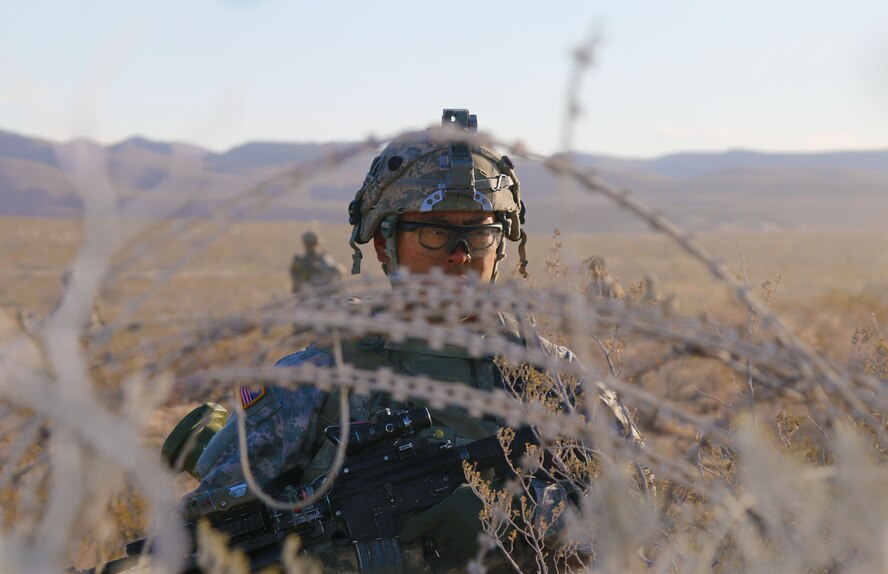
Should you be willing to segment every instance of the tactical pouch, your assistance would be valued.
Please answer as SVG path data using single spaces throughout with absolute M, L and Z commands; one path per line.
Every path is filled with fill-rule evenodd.
M 393 574 L 405 572 L 400 542 L 397 538 L 389 538 L 354 543 L 357 558 L 359 571 L 363 574 Z
M 227 410 L 219 404 L 213 403 L 205 403 L 191 411 L 182 419 L 170 433 L 161 448 L 161 458 L 169 467 L 176 471 L 185 471 L 200 481 L 200 477 L 196 470 L 197 461 L 209 443 L 213 436 L 223 428 L 228 416 Z

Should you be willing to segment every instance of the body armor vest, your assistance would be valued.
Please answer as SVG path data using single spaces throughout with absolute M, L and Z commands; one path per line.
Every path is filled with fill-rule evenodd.
M 502 384 L 498 370 L 490 358 L 472 358 L 462 348 L 450 347 L 434 350 L 421 341 L 410 341 L 395 344 L 375 335 L 342 343 L 343 361 L 357 369 L 374 371 L 385 367 L 397 373 L 415 376 L 425 376 L 438 381 L 463 383 L 482 390 L 490 390 Z M 438 440 L 449 440 L 458 445 L 494 434 L 500 425 L 497 420 L 473 418 L 457 407 L 447 407 L 443 409 L 432 409 L 433 426 L 419 434 Z M 348 401 L 350 419 L 367 420 L 380 410 L 386 408 L 398 410 L 415 406 L 427 406 L 423 401 L 415 400 L 408 403 L 394 401 L 385 393 L 374 393 L 370 396 L 351 393 Z M 303 479 L 307 483 L 329 470 L 335 457 L 336 446 L 319 432 L 314 445 L 315 456 L 304 470 Z M 340 423 L 339 400 L 340 389 L 328 394 L 319 414 L 318 429 Z M 333 348 L 321 343 L 315 347 L 333 355 Z
M 341 345 L 343 361 L 356 369 L 374 371 L 385 367 L 397 373 L 415 376 L 425 376 L 439 381 L 463 383 L 482 390 L 490 390 L 503 384 L 498 369 L 490 358 L 472 358 L 461 348 L 452 347 L 436 350 L 431 349 L 423 341 L 410 341 L 395 344 L 377 336 L 371 336 L 360 339 L 343 341 Z M 494 434 L 500 425 L 496 420 L 473 418 L 456 406 L 442 409 L 429 408 L 433 419 L 433 426 L 419 434 L 434 440 L 447 441 L 459 445 Z M 338 544 L 336 539 L 310 548 L 310 552 L 323 562 L 325 572 L 359 572 L 355 548 L 350 544 Z M 374 393 L 368 396 L 350 393 L 348 401 L 350 418 L 357 420 L 369 420 L 379 409 L 389 408 L 393 410 L 428 405 L 415 399 L 408 403 L 394 401 L 385 393 Z M 310 482 L 331 469 L 337 447 L 319 431 L 313 446 L 316 453 L 302 474 L 303 482 Z M 401 554 L 399 566 L 391 568 L 390 572 L 432 573 L 420 543 L 399 544 Z M 337 389 L 328 395 L 318 416 L 318 429 L 340 423 L 339 394 L 343 390 Z M 320 344 L 313 346 L 333 355 L 332 345 Z

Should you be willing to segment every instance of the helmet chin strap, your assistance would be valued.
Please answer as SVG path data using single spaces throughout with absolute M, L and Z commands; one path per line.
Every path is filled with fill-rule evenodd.
M 500 261 L 506 258 L 505 249 L 505 237 L 500 242 L 500 243 L 497 247 L 496 254 L 496 258 L 494 262 L 493 267 L 492 274 L 490 282 L 493 283 L 496 281 L 498 274 L 498 266 Z
M 382 269 L 386 276 L 391 276 L 396 273 L 398 269 L 397 246 L 397 234 L 396 230 L 397 216 L 387 216 L 380 224 L 379 229 L 385 239 L 385 251 L 388 261 L 382 264 Z
M 522 228 L 520 231 L 520 242 L 518 247 L 519 255 L 519 272 L 524 278 L 528 278 L 526 269 L 527 263 L 526 250 L 525 246 L 527 239 L 526 234 Z M 498 266 L 500 261 L 506 258 L 505 247 L 505 236 L 501 241 L 497 248 L 495 261 L 493 267 L 491 283 L 495 282 L 498 276 Z M 506 214 L 502 212 L 496 212 L 496 219 L 503 224 L 503 228 L 506 232 L 505 235 L 512 238 L 511 231 L 512 222 Z

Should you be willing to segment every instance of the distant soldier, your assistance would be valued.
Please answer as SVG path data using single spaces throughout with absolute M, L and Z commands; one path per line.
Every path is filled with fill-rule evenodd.
M 643 282 L 643 302 L 651 304 L 658 303 L 662 298 L 660 290 L 658 277 L 654 274 L 649 272 L 645 274 Z
M 321 287 L 327 285 L 336 285 L 342 282 L 345 270 L 344 266 L 334 261 L 328 254 L 324 253 L 322 240 L 314 232 L 308 231 L 302 237 L 305 248 L 305 255 L 294 255 L 290 270 L 292 281 L 292 292 L 296 293 L 306 287 Z
M 597 296 L 615 299 L 623 299 L 625 295 L 625 290 L 617 279 L 611 276 L 607 268 L 608 264 L 606 258 L 595 255 L 586 260 L 588 267 L 590 281 L 586 291 Z
M 644 275 L 642 301 L 647 304 L 659 306 L 663 312 L 670 313 L 676 310 L 677 302 L 674 294 L 664 295 L 661 289 L 658 277 L 652 273 L 648 273 Z

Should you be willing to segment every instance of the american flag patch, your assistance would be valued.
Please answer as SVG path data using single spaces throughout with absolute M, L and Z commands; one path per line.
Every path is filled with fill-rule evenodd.
M 241 386 L 239 391 L 240 399 L 243 408 L 246 409 L 253 405 L 266 395 L 266 387 L 261 386 L 254 390 L 247 386 Z

